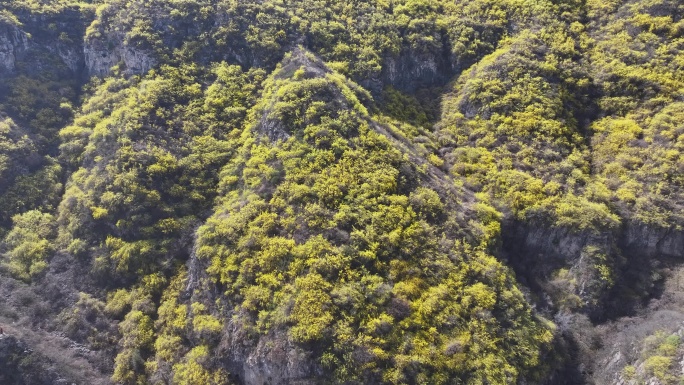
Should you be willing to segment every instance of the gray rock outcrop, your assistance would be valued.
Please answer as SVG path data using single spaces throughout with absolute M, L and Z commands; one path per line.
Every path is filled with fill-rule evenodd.
M 0 75 L 13 73 L 16 68 L 17 57 L 27 50 L 29 43 L 27 34 L 14 25 L 0 24 Z

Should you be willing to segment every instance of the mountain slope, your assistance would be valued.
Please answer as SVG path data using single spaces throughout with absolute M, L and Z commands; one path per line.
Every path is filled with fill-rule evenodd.
M 512 383 L 625 383 L 656 378 L 663 383 L 675 383 L 680 346 L 670 337 L 680 316 L 674 279 L 683 251 L 681 191 L 683 6 L 674 0 L 548 1 L 409 1 L 33 0 L 0 3 L 0 267 L 3 316 L 25 330 L 49 329 L 87 348 L 86 361 L 116 384 Z M 624 350 L 625 341 L 642 346 L 643 358 Z M 643 341 L 625 336 L 620 325 L 630 324 Z M 662 305 L 676 321 L 659 324 Z

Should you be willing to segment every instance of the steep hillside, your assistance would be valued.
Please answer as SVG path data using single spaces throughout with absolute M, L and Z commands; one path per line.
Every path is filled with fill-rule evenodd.
M 12 325 L 14 335 L 0 341 L 5 383 L 224 384 L 531 384 L 678 383 L 682 315 L 677 280 L 684 251 L 682 191 L 684 123 L 684 6 L 675 0 L 545 1 L 503 0 L 286 1 L 175 0 L 13 0 L 0 3 L 0 277 L 0 324 Z M 60 345 L 68 354 L 54 355 Z

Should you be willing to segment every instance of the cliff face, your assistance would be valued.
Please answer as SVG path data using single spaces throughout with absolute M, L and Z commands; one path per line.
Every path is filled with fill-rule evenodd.
M 107 36 L 103 39 L 90 38 L 86 40 L 83 49 L 86 65 L 86 73 L 90 76 L 104 77 L 110 75 L 114 66 L 121 65 L 120 71 L 124 74 L 130 75 L 137 74 L 144 74 L 155 66 L 157 61 L 151 54 L 141 49 L 128 46 L 123 42 L 121 37 L 113 36 Z
M 396 57 L 386 57 L 383 66 L 383 70 L 381 75 L 382 83 L 391 85 L 396 88 L 402 90 L 414 90 L 421 87 L 431 87 L 444 85 L 451 79 L 455 72 L 448 48 L 447 47 L 446 52 L 436 53 L 429 52 L 425 53 L 408 50 L 401 53 Z
M 245 347 L 246 336 L 242 335 L 238 325 L 231 325 L 228 330 L 232 329 L 223 340 L 221 344 L 226 347 L 218 351 L 227 358 L 226 367 L 234 376 L 237 382 L 247 385 L 261 385 L 274 384 L 283 385 L 287 384 L 310 385 L 317 384 L 320 378 L 325 375 L 325 370 L 315 363 L 311 352 L 294 345 L 284 337 L 283 332 L 277 332 L 270 336 L 261 337 L 255 345 L 249 344 Z
M 626 253 L 640 255 L 645 258 L 652 258 L 657 257 L 679 259 L 684 256 L 684 233 L 675 229 L 666 229 L 640 224 L 629 224 L 624 231 L 621 242 Z
M 4 77 L 20 74 L 31 74 L 35 76 L 43 72 L 57 73 L 61 76 L 71 77 L 81 80 L 87 75 L 84 71 L 83 35 L 89 18 L 89 14 L 84 14 L 76 9 L 68 9 L 56 14 L 35 14 L 24 11 L 17 11 L 15 16 L 14 23 L 4 22 L 0 36 L 0 53 L 1 63 Z
M 16 68 L 17 57 L 22 55 L 28 48 L 28 38 L 25 32 L 21 31 L 17 26 L 9 24 L 3 24 L 0 28 L 0 71 L 5 74 L 13 74 Z

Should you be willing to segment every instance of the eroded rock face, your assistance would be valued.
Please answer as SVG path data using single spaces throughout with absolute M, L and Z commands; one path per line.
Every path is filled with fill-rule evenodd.
M 84 63 L 83 53 L 78 46 L 64 45 L 60 45 L 56 47 L 56 53 L 73 74 L 77 75 L 81 75 L 83 69 Z
M 109 75 L 112 71 L 112 67 L 121 64 L 123 73 L 128 75 L 145 73 L 158 63 L 151 54 L 142 50 L 127 46 L 122 42 L 112 42 L 106 44 L 98 40 L 91 40 L 85 42 L 84 52 L 87 74 L 90 76 L 97 76 L 101 77 Z
M 659 256 L 669 258 L 679 258 L 684 256 L 684 232 L 673 229 L 665 229 L 636 224 L 630 224 L 625 228 L 623 239 L 624 250 L 629 253 L 640 253 L 646 256 L 651 257 Z
M 278 339 L 262 338 L 256 347 L 247 358 L 243 364 L 244 382 L 247 385 L 288 384 L 296 384 L 301 385 L 314 384 L 312 362 L 311 353 L 293 346 L 283 339 Z
M 425 53 L 422 54 L 409 51 L 404 51 L 399 56 L 386 58 L 383 67 L 382 76 L 384 81 L 391 84 L 398 89 L 406 91 L 412 91 L 418 88 L 429 86 L 434 86 L 443 84 L 450 80 L 453 74 L 452 62 L 448 56 Z
M 288 340 L 286 332 L 273 332 L 260 338 L 256 343 L 246 335 L 239 325 L 231 322 L 228 326 L 221 343 L 222 356 L 229 359 L 225 364 L 228 370 L 241 384 L 248 385 L 313 385 L 319 383 L 315 380 L 324 375 L 322 369 L 315 364 L 316 360 L 312 359 L 312 354 L 296 346 Z
M 651 271 L 656 268 L 654 262 L 663 258 L 676 260 L 684 257 L 684 232 L 674 229 L 664 229 L 644 224 L 626 223 L 618 229 L 598 233 L 590 231 L 576 231 L 570 228 L 553 228 L 515 223 L 510 223 L 503 231 L 503 249 L 511 264 L 523 279 L 530 280 L 527 284 L 553 279 L 559 269 L 567 269 L 576 282 L 576 294 L 585 301 L 600 300 L 598 295 L 604 296 L 606 287 L 599 285 L 604 278 L 596 276 L 596 265 L 602 263 L 610 265 L 617 272 L 612 278 L 614 285 L 622 284 L 632 289 L 647 290 L 652 286 Z M 602 310 L 600 305 L 596 310 Z
M 589 231 L 579 232 L 569 228 L 553 228 L 515 223 L 507 226 L 503 232 L 504 242 L 503 248 L 517 269 L 522 270 L 534 277 L 542 277 L 547 276 L 557 269 L 564 267 L 569 267 L 579 264 L 585 249 L 589 245 L 608 250 L 612 248 L 612 234 L 596 234 Z
M 0 25 L 0 74 L 10 74 L 15 71 L 16 67 L 17 56 L 26 51 L 28 47 L 28 37 L 25 33 L 15 26 L 7 25 Z
M 17 17 L 21 22 L 14 23 L 0 20 L 0 77 L 12 77 L 20 74 L 30 76 L 42 76 L 41 74 L 49 73 L 56 78 L 80 78 L 84 71 L 83 37 L 86 17 L 77 10 L 71 9 L 53 15 L 35 15 L 25 12 L 17 12 Z

